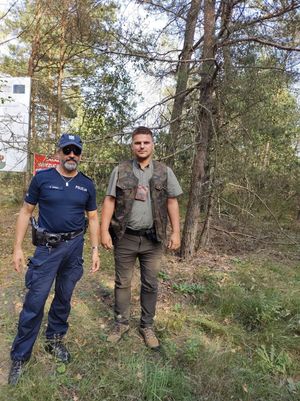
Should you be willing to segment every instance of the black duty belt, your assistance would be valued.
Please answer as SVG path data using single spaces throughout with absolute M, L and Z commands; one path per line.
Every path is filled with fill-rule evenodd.
M 149 240 L 155 243 L 160 243 L 161 241 L 157 239 L 157 237 L 156 232 L 154 227 L 153 227 L 149 229 L 135 230 L 133 230 L 129 228 L 126 228 L 124 232 L 130 235 L 140 236 L 144 236 Z
M 145 236 L 149 230 L 150 229 L 135 230 L 128 228 L 126 228 L 125 233 L 128 234 L 138 236 Z
M 84 229 L 74 231 L 65 233 L 55 233 L 43 232 L 40 239 L 41 242 L 38 244 L 44 245 L 42 244 L 46 244 L 54 246 L 59 243 L 65 241 L 71 240 L 80 235 L 84 233 Z
M 61 240 L 66 241 L 64 240 L 69 240 L 73 239 L 78 236 L 84 232 L 84 229 L 80 229 L 80 230 L 73 231 L 71 232 L 63 233 L 59 233 L 61 237 Z
M 34 217 L 33 216 L 30 218 L 32 227 L 32 243 L 36 246 L 43 245 L 54 247 L 60 243 L 60 242 L 67 241 L 71 240 L 80 235 L 85 233 L 88 223 L 87 218 L 85 221 L 85 226 L 82 228 L 75 231 L 68 232 L 62 233 L 55 233 L 47 232 L 43 227 L 39 227 Z

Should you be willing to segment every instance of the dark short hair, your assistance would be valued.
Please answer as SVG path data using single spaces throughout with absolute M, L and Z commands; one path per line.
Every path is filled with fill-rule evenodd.
M 131 139 L 132 138 L 133 140 L 134 136 L 135 136 L 139 134 L 150 135 L 152 138 L 153 140 L 153 134 L 151 130 L 147 127 L 143 126 L 137 126 L 139 127 L 135 128 L 133 132 L 132 133 Z

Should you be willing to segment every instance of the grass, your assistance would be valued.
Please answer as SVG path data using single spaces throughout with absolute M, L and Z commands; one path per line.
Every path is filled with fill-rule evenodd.
M 73 297 L 69 331 L 66 340 L 72 355 L 72 362 L 66 367 L 54 361 L 43 349 L 46 317 L 32 356 L 20 383 L 15 389 L 5 384 L 9 365 L 9 348 L 15 334 L 18 315 L 24 295 L 23 275 L 19 276 L 13 272 L 10 265 L 12 238 L 16 209 L 11 207 L 2 211 L 2 236 L 0 269 L 1 291 L 0 351 L 2 356 L 0 368 L 0 401 L 31 401 L 241 401 L 298 401 L 300 392 L 300 330 L 299 263 L 296 258 L 277 258 L 268 253 L 252 254 L 228 258 L 222 269 L 225 255 L 214 255 L 217 267 L 208 262 L 208 255 L 204 253 L 191 264 L 179 263 L 171 254 L 163 259 L 156 322 L 157 332 L 163 346 L 161 352 L 152 352 L 146 349 L 137 331 L 140 310 L 139 303 L 139 277 L 136 273 L 133 286 L 131 329 L 127 336 L 114 347 L 105 341 L 113 318 L 113 260 L 111 252 L 102 251 L 102 270 L 94 275 L 88 273 L 90 258 L 88 245 L 85 254 L 86 273 L 77 286 Z M 30 254 L 32 250 L 29 238 L 25 242 L 26 254 Z M 51 296 L 46 305 L 47 313 L 51 300 Z

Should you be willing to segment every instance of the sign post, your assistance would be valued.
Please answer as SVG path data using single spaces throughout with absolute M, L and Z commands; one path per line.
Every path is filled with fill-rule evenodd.
M 0 106 L 0 171 L 15 172 L 22 172 L 26 171 L 28 146 L 29 124 L 30 112 L 30 98 L 31 78 L 27 77 L 0 77 L 0 95 L 1 99 Z

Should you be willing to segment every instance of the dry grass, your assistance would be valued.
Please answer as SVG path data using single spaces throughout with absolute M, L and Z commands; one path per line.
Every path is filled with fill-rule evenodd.
M 299 303 L 299 263 L 292 257 L 286 257 L 283 250 L 273 254 L 270 249 L 260 252 L 235 255 L 222 254 L 212 250 L 199 253 L 192 263 L 181 262 L 170 253 L 163 258 L 156 322 L 157 331 L 163 345 L 162 353 L 148 352 L 137 332 L 139 316 L 139 276 L 137 268 L 133 286 L 131 329 L 125 339 L 113 347 L 104 341 L 113 319 L 113 260 L 111 252 L 102 252 L 102 270 L 94 275 L 88 274 L 90 259 L 87 246 L 85 258 L 86 272 L 76 289 L 73 297 L 69 331 L 66 340 L 73 357 L 72 363 L 65 368 L 53 361 L 43 350 L 43 329 L 36 344 L 32 358 L 18 387 L 13 390 L 6 385 L 9 362 L 9 348 L 15 334 L 17 320 L 25 292 L 22 274 L 18 275 L 12 270 L 11 259 L 14 226 L 17 210 L 15 206 L 1 210 L 1 247 L 0 278 L 1 282 L 0 383 L 0 400 L 33 401 L 109 401 L 152 401 L 163 400 L 212 401 L 243 400 L 251 401 L 297 401 L 300 392 Z M 27 237 L 24 248 L 28 256 L 34 251 Z M 51 300 L 51 295 L 46 306 L 47 311 Z M 251 325 L 246 325 L 250 318 Z

